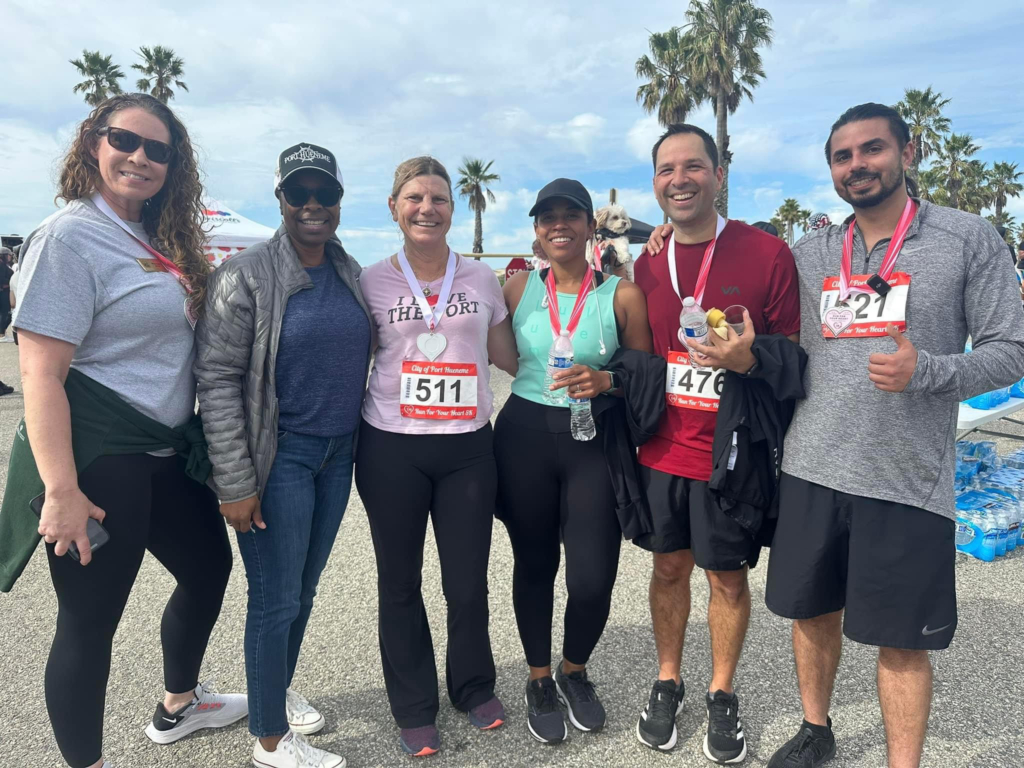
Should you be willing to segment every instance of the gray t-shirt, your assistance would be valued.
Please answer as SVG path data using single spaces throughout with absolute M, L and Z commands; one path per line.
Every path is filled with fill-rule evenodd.
M 905 335 L 918 350 L 918 364 L 904 393 L 895 394 L 878 390 L 868 377 L 868 357 L 874 353 L 893 354 L 897 344 L 889 337 L 825 339 L 821 331 L 820 306 L 824 279 L 839 274 L 845 225 L 834 225 L 808 234 L 792 248 L 799 276 L 801 307 L 801 343 L 809 357 L 805 380 L 807 398 L 799 402 L 785 441 L 783 472 L 844 493 L 902 503 L 954 518 L 954 445 L 959 401 L 1014 383 L 1024 377 L 1024 319 L 1012 269 L 1005 257 L 1005 245 L 992 225 L 978 216 L 922 201 L 896 264 L 896 271 L 910 274 Z M 859 229 L 854 230 L 853 274 L 874 274 L 880 269 L 890 238 L 880 240 L 868 255 Z M 973 353 L 963 354 L 968 333 L 972 336 Z
M 76 344 L 72 367 L 109 388 L 142 413 L 172 428 L 181 425 L 194 415 L 196 386 L 193 374 L 194 334 L 184 314 L 185 291 L 170 272 L 146 272 L 137 259 L 152 259 L 151 254 L 87 200 L 77 200 L 46 219 L 24 242 L 13 324 L 17 328 Z M 148 240 L 141 224 L 127 223 L 140 238 Z

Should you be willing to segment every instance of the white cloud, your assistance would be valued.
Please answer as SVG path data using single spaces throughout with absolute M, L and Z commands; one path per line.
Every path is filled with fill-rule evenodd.
M 640 160 L 650 160 L 652 147 L 664 130 L 658 121 L 656 115 L 648 115 L 635 121 L 627 133 L 626 142 L 627 146 L 636 158 Z

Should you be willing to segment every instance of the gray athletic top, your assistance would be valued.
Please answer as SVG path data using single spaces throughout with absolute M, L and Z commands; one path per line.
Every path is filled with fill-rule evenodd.
M 918 350 L 918 365 L 905 392 L 896 394 L 879 391 L 868 378 L 868 358 L 873 353 L 894 353 L 896 345 L 890 337 L 824 339 L 821 328 L 820 305 L 824 278 L 838 275 L 846 222 L 809 233 L 793 247 L 801 294 L 801 344 L 809 354 L 805 400 L 799 402 L 785 442 L 783 472 L 845 493 L 897 502 L 954 517 L 955 428 L 959 401 L 1008 385 L 1024 377 L 1024 320 L 1014 270 L 1005 258 L 1005 245 L 991 224 L 979 216 L 921 201 L 895 268 L 910 275 L 906 336 Z M 882 239 L 867 255 L 861 232 L 854 230 L 853 274 L 872 274 L 878 272 L 890 239 Z M 973 353 L 963 354 L 968 335 L 972 337 Z

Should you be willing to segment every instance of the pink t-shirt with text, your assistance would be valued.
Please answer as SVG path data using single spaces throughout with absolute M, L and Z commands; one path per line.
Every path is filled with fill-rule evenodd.
M 417 345 L 419 335 L 427 332 L 427 325 L 402 272 L 387 258 L 363 270 L 360 277 L 360 284 L 376 325 L 379 345 L 376 350 L 362 411 L 363 418 L 374 427 L 385 431 L 409 434 L 449 434 L 470 432 L 480 429 L 489 421 L 493 410 L 493 396 L 490 388 L 487 346 L 488 331 L 507 317 L 508 313 L 497 277 L 487 264 L 457 256 L 455 273 L 447 309 L 436 329 L 447 338 L 447 346 L 434 362 L 438 364 L 475 364 L 477 371 L 477 409 L 475 419 L 444 419 L 410 418 L 402 415 L 400 396 L 402 368 L 405 362 L 429 362 Z M 432 300 L 441 292 L 443 277 L 429 284 Z

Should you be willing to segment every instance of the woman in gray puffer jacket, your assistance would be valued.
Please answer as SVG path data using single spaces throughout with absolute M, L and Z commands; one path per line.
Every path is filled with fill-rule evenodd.
M 209 281 L 205 315 L 197 332 L 197 389 L 221 512 L 235 530 L 249 585 L 245 643 L 251 733 L 257 737 L 252 760 L 271 768 L 344 768 L 345 759 L 310 746 L 302 736 L 322 729 L 325 718 L 290 687 L 319 578 L 329 556 L 349 498 L 353 468 L 353 447 L 373 340 L 373 326 L 358 284 L 360 268 L 336 238 L 343 184 L 334 155 L 322 148 L 302 143 L 283 152 L 278 162 L 276 191 L 284 223 L 273 238 L 222 264 Z

